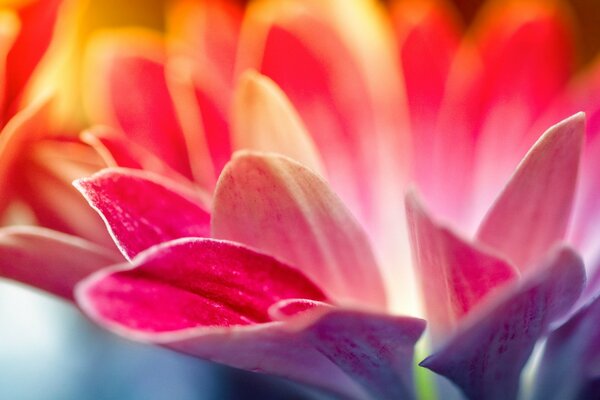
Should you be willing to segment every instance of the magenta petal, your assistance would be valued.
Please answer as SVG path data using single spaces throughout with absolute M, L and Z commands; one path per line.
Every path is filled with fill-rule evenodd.
M 460 330 L 437 352 L 423 361 L 421 365 L 448 378 L 461 388 L 468 398 L 480 400 L 497 399 L 513 399 L 517 396 L 521 371 L 528 359 L 538 339 L 546 333 L 551 323 L 564 316 L 578 299 L 585 283 L 585 273 L 582 261 L 575 253 L 568 249 L 562 249 L 557 252 L 541 266 L 520 285 L 511 287 L 498 298 L 481 308 L 468 319 Z
M 538 400 L 589 399 L 594 398 L 594 393 L 599 393 L 600 373 L 600 297 L 598 297 L 581 309 L 568 321 L 550 335 L 544 349 L 543 357 L 539 366 L 538 373 L 534 381 L 535 385 L 533 399 Z
M 412 318 L 397 317 L 337 309 L 319 302 L 324 299 L 323 294 L 299 272 L 269 257 L 233 243 L 213 240 L 187 238 L 154 247 L 133 260 L 133 268 L 123 266 L 107 269 L 91 276 L 77 288 L 77 299 L 83 310 L 100 324 L 126 337 L 155 343 L 197 356 L 240 368 L 274 374 L 321 387 L 348 398 L 365 399 L 412 398 L 412 368 L 413 348 L 424 328 L 424 321 Z M 315 300 L 316 313 L 312 309 L 280 322 L 269 322 L 268 306 L 287 298 L 294 302 L 299 297 Z
M 46 291 L 70 300 L 73 298 L 73 289 L 78 282 L 96 270 L 123 260 L 118 254 L 79 238 L 43 228 L 33 227 L 10 227 L 0 229 L 0 277 L 11 279 Z
M 376 306 L 385 306 L 386 298 L 380 273 L 365 233 L 339 199 L 322 179 L 305 167 L 290 159 L 282 156 L 245 152 L 239 152 L 225 168 L 219 180 L 214 200 L 212 227 L 213 236 L 246 244 L 286 261 L 299 268 L 322 287 L 336 300 L 353 300 Z
M 130 259 L 140 252 L 154 245 L 170 240 L 185 237 L 209 237 L 210 214 L 200 206 L 193 193 L 173 182 L 148 172 L 118 168 L 108 168 L 88 178 L 78 180 L 73 183 L 90 204 L 103 218 L 116 243 L 125 256 Z
M 283 299 L 303 298 L 321 301 L 327 300 L 322 292 L 300 272 L 279 262 L 268 256 L 260 254 L 234 243 L 198 238 L 185 238 L 153 247 L 132 260 L 133 266 L 127 264 L 102 271 L 85 281 L 78 290 L 80 305 L 95 319 L 121 328 L 146 332 L 159 332 L 172 331 L 195 327 L 219 327 L 267 322 L 271 320 L 268 314 L 269 306 Z
M 461 239 L 449 230 L 439 225 L 430 218 L 417 199 L 414 193 L 409 193 L 406 198 L 407 216 L 414 261 L 424 297 L 426 310 L 435 342 L 452 330 L 460 319 L 464 317 L 478 304 L 494 290 L 518 277 L 518 271 L 510 264 L 474 244 Z
M 522 271 L 537 261 L 557 242 L 563 239 L 571 213 L 577 179 L 585 125 L 585 117 L 583 113 L 579 113 L 550 128 L 538 141 L 524 158 L 511 179 L 487 214 L 478 231 L 478 240 L 500 251 L 512 260 Z

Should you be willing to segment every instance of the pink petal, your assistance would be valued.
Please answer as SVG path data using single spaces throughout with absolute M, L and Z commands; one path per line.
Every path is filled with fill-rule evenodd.
M 440 107 L 445 95 L 446 83 L 459 44 L 462 31 L 456 10 L 452 9 L 452 5 L 443 0 L 396 1 L 392 3 L 391 13 L 398 44 L 398 51 L 402 61 L 402 69 L 406 86 L 408 104 L 410 110 L 414 156 L 416 179 L 422 181 L 430 168 L 431 158 L 434 142 L 434 132 Z
M 364 232 L 324 181 L 303 166 L 285 157 L 274 155 L 263 155 L 246 152 L 237 154 L 225 169 L 218 183 L 213 205 L 212 233 L 214 237 L 232 240 L 254 247 L 298 267 L 337 300 L 354 300 L 380 307 L 385 306 L 386 298 L 379 270 Z
M 186 238 L 160 245 L 132 259 L 132 265 L 126 264 L 102 271 L 85 282 L 79 290 L 83 305 L 96 318 L 129 329 L 147 332 L 166 332 L 195 327 L 222 327 L 260 323 L 271 321 L 267 311 L 272 304 L 286 298 L 304 298 L 322 301 L 326 299 L 322 292 L 300 272 L 273 259 L 236 244 L 208 239 Z
M 555 243 L 563 238 L 570 216 L 576 186 L 586 118 L 580 113 L 550 128 L 538 141 L 523 160 L 509 182 L 491 208 L 481 225 L 477 236 L 480 241 L 502 252 L 522 270 L 526 270 L 532 262 L 539 260 Z
M 205 190 L 213 191 L 218 175 L 226 163 L 230 159 L 232 150 L 230 141 L 229 112 L 232 90 L 228 85 L 225 89 L 214 84 L 218 79 L 217 74 L 209 69 L 207 63 L 197 64 L 181 57 L 172 59 L 168 66 L 167 77 L 169 87 L 188 147 L 192 170 L 195 179 Z
M 564 316 L 576 301 L 581 293 L 585 282 L 585 270 L 579 257 L 569 249 L 561 249 L 552 256 L 520 285 L 510 287 L 498 298 L 494 299 L 472 315 L 452 338 L 436 353 L 424 360 L 421 365 L 448 378 L 462 389 L 469 399 L 511 399 L 517 396 L 521 371 L 539 338 L 547 332 L 551 323 Z
M 270 79 L 253 71 L 248 71 L 240 78 L 234 99 L 232 115 L 233 125 L 233 140 L 236 149 L 244 149 L 275 152 L 289 157 L 312 169 L 317 173 L 324 174 L 324 169 L 316 147 L 297 113 L 283 91 Z
M 16 10 L 20 21 L 20 29 L 12 47 L 7 57 L 4 74 L 10 78 L 5 81 L 4 107 L 3 120 L 5 121 L 18 111 L 22 94 L 28 82 L 52 41 L 55 25 L 63 0 L 34 0 Z
M 429 162 L 421 170 L 416 172 L 419 188 L 435 213 L 454 223 L 464 226 L 469 223 L 470 205 L 465 199 L 471 198 L 475 141 L 474 132 L 478 132 L 480 115 L 482 114 L 481 106 L 483 70 L 477 49 L 469 41 L 464 41 L 456 53 L 450 68 L 444 90 L 444 98 L 440 105 L 435 130 L 431 135 L 430 152 L 422 156 Z
M 288 97 L 302 119 L 322 155 L 331 185 L 358 218 L 370 222 L 375 218 L 376 208 L 375 175 L 389 152 L 395 155 L 406 148 L 398 144 L 405 121 L 399 121 L 403 108 L 395 103 L 398 93 L 403 93 L 399 82 L 395 81 L 396 66 L 387 63 L 392 48 L 382 48 L 387 42 L 378 36 L 385 21 L 379 21 L 376 7 L 368 2 L 295 2 L 295 7 L 288 7 L 284 3 L 271 2 L 249 7 L 242 31 L 239 70 L 251 68 L 272 79 Z M 372 58 L 365 60 L 356 48 L 361 43 L 342 28 L 347 25 L 352 33 L 364 29 L 377 38 L 366 45 Z M 375 72 L 382 75 L 372 75 L 363 68 L 374 60 L 378 67 Z M 390 124 L 383 127 L 378 124 L 383 121 Z M 360 39 L 364 39 L 363 35 L 355 35 Z M 378 81 L 385 76 L 385 82 Z M 381 90 L 374 95 L 373 90 Z M 391 123 L 388 118 L 395 118 Z
M 72 300 L 74 286 L 85 277 L 98 269 L 122 260 L 117 254 L 80 238 L 37 227 L 10 227 L 0 229 L 0 276 L 33 286 L 58 296 Z
M 484 89 L 482 101 L 483 109 L 478 135 L 475 185 L 478 191 L 475 199 L 478 212 L 484 212 L 488 205 L 500 190 L 530 146 L 538 139 L 539 131 L 531 131 L 532 124 L 562 91 L 570 76 L 574 65 L 574 43 L 571 22 L 561 4 L 554 2 L 527 2 L 511 1 L 492 3 L 482 12 L 482 16 L 473 32 L 480 50 L 485 71 L 481 84 Z
M 113 249 L 115 245 L 104 227 L 102 219 L 95 213 L 72 185 L 73 180 L 92 174 L 103 167 L 94 150 L 85 145 L 70 139 L 59 138 L 52 140 L 41 140 L 34 143 L 20 156 L 25 157 L 15 168 L 14 186 L 19 199 L 29 207 L 35 216 L 38 224 L 51 229 L 81 237 L 98 244 Z
M 189 193 L 187 188 L 145 171 L 108 168 L 88 178 L 78 180 L 73 183 L 90 204 L 103 218 L 118 247 L 129 260 L 140 252 L 156 244 L 177 238 L 194 236 L 205 237 L 209 235 L 210 214 L 195 200 L 194 193 Z
M 485 249 L 462 239 L 430 218 L 417 199 L 414 193 L 409 193 L 406 199 L 407 214 L 414 261 L 424 297 L 426 310 L 435 343 L 446 336 L 472 309 L 505 284 L 513 281 L 519 275 L 516 269 L 508 263 Z
M 90 46 L 86 76 L 86 106 L 94 122 L 121 128 L 128 138 L 150 151 L 178 172 L 189 178 L 191 174 L 186 145 L 167 85 L 165 75 L 165 49 L 161 39 L 145 32 L 137 31 L 107 34 L 97 37 Z
M 600 104 L 597 100 L 600 95 L 600 61 L 596 60 L 594 64 L 578 75 L 573 81 L 564 95 L 556 105 L 548 111 L 540 123 L 547 121 L 554 121 L 558 118 L 565 117 L 577 112 L 582 111 L 586 113 L 586 141 L 582 158 L 581 172 L 570 235 L 571 241 L 582 251 L 587 267 L 591 257 L 595 257 L 598 245 L 595 239 L 598 234 L 598 230 L 600 218 L 600 209 L 597 205 L 598 194 L 600 189 Z
M 329 308 L 326 312 L 309 310 L 284 322 L 271 322 L 267 313 L 270 305 L 287 298 L 325 299 L 323 293 L 298 271 L 271 258 L 234 243 L 205 239 L 188 238 L 153 247 L 133 260 L 133 266 L 119 266 L 102 271 L 88 278 L 77 288 L 77 298 L 83 310 L 98 323 L 129 338 L 147 341 L 165 346 L 199 357 L 254 371 L 275 374 L 322 387 L 336 393 L 359 399 L 390 398 L 400 395 L 412 398 L 412 354 L 414 345 L 424 329 L 424 322 L 417 319 L 387 316 Z
M 189 180 L 171 168 L 162 160 L 144 148 L 129 139 L 119 132 L 107 127 L 97 126 L 85 131 L 81 135 L 81 140 L 93 147 L 102 158 L 108 167 L 120 167 L 144 170 L 158 174 L 185 186 L 189 186 L 190 190 L 195 190 L 193 186 Z M 204 197 L 208 197 L 208 194 L 203 194 Z
M 550 334 L 545 346 L 543 355 L 534 382 L 534 390 L 531 399 L 538 400 L 583 399 L 592 398 L 598 393 L 598 380 L 600 376 L 600 297 L 597 297 L 588 304 L 579 310 L 572 318 L 559 328 Z

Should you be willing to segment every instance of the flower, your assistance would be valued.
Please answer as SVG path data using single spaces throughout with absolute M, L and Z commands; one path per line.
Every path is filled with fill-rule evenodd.
M 169 42 L 140 30 L 103 35 L 89 49 L 86 104 L 93 121 L 112 127 L 94 127 L 81 136 L 111 167 L 74 184 L 103 219 L 126 262 L 100 270 L 116 260 L 113 254 L 88 242 L 41 230 L 4 230 L 3 274 L 67 297 L 77 283 L 76 299 L 82 310 L 103 326 L 117 333 L 238 367 L 286 376 L 352 398 L 413 397 L 411 363 L 414 345 L 425 327 L 422 319 L 396 316 L 398 310 L 415 312 L 411 295 L 420 285 L 433 351 L 420 365 L 448 378 L 470 399 L 547 397 L 563 369 L 558 360 L 580 361 L 560 395 L 571 399 L 593 390 L 596 330 L 597 248 L 594 235 L 596 135 L 595 70 L 570 85 L 572 44 L 569 23 L 560 4 L 537 1 L 492 3 L 472 30 L 464 36 L 446 7 L 438 1 L 394 2 L 390 17 L 371 1 L 256 1 L 245 10 L 226 2 L 178 2 L 172 14 Z M 548 345 L 531 387 L 520 387 L 521 373 L 535 347 L 548 337 Z M 23 267 L 39 265 L 41 254 L 50 274 L 40 281 Z M 88 261 L 84 269 L 61 253 L 69 247 Z M 418 285 L 412 281 L 408 247 L 412 252 Z M 585 262 L 564 243 L 568 239 L 583 255 Z M 585 118 L 579 108 L 590 114 L 586 137 Z M 586 268 L 594 277 L 586 287 Z M 460 227 L 463 237 L 445 225 Z M 404 198 L 408 180 L 415 183 Z M 26 262 L 15 266 L 16 254 Z M 44 245 L 32 248 L 32 239 Z

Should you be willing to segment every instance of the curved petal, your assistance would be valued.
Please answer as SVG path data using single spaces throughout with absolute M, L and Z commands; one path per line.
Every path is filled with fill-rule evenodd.
M 550 334 L 545 346 L 543 355 L 534 382 L 534 393 L 531 399 L 540 400 L 580 399 L 592 398 L 594 392 L 590 390 L 600 377 L 600 298 L 599 296 L 581 309 L 559 328 Z
M 500 296 L 481 308 L 466 320 L 461 328 L 440 350 L 423 361 L 421 365 L 446 377 L 460 387 L 469 399 L 477 400 L 502 399 L 515 399 L 518 392 L 520 374 L 538 339 L 548 331 L 551 323 L 565 316 L 581 294 L 585 283 L 585 270 L 579 257 L 569 249 L 561 249 L 546 260 L 521 284 L 510 287 Z
M 192 190 L 197 190 L 188 179 L 171 168 L 162 160 L 147 150 L 111 128 L 102 126 L 96 126 L 85 131 L 80 135 L 80 139 L 94 148 L 104 161 L 108 167 L 119 167 L 144 170 L 161 175 L 182 185 L 187 186 Z M 201 193 L 202 196 L 209 198 L 209 194 Z
M 0 229 L 0 277 L 11 279 L 46 291 L 69 300 L 73 300 L 73 290 L 76 284 L 94 271 L 123 260 L 118 254 L 77 237 L 38 227 L 9 227 Z
M 480 50 L 485 71 L 480 85 L 483 89 L 481 118 L 477 136 L 475 190 L 476 213 L 484 211 L 502 187 L 529 147 L 537 140 L 539 133 L 530 129 L 534 122 L 561 92 L 565 86 L 573 70 L 575 53 L 572 28 L 564 2 L 530 1 L 511 0 L 500 2 L 490 2 L 488 7 L 483 10 L 472 33 Z
M 243 8 L 236 2 L 224 0 L 177 0 L 172 6 L 168 14 L 168 32 L 179 46 L 185 46 L 182 52 L 191 57 L 196 58 L 199 64 L 212 70 L 211 75 L 216 76 L 225 87 L 232 85 L 235 62 L 235 57 L 238 46 L 238 41 L 243 15 Z
M 197 65 L 182 57 L 172 57 L 167 67 L 167 80 L 177 113 L 189 151 L 191 166 L 195 181 L 206 190 L 213 191 L 219 174 L 226 163 L 231 157 L 232 152 L 228 114 L 232 89 L 216 89 L 211 86 L 217 78 L 207 69 L 202 65 Z
M 132 262 L 101 271 L 81 285 L 79 297 L 85 310 L 92 313 L 94 318 L 114 325 L 146 332 L 170 332 L 196 327 L 225 327 L 237 325 L 247 325 L 272 321 L 268 313 L 269 307 L 280 300 L 291 298 L 304 298 L 320 301 L 326 301 L 324 294 L 299 271 L 285 265 L 268 256 L 255 252 L 238 244 L 210 239 L 185 238 L 162 244 L 138 255 Z
M 521 269 L 525 270 L 538 260 L 554 245 L 564 237 L 571 213 L 578 176 L 580 155 L 582 150 L 585 127 L 585 115 L 580 113 L 550 128 L 538 141 L 525 157 L 481 224 L 477 236 L 479 240 L 503 253 Z
M 16 10 L 20 21 L 20 28 L 12 47 L 7 56 L 5 69 L 5 73 L 8 78 L 5 82 L 4 107 L 3 119 L 5 120 L 18 110 L 20 98 L 29 80 L 51 43 L 56 22 L 63 0 L 34 0 Z
M 7 57 L 18 35 L 20 28 L 20 21 L 16 12 L 4 9 L 0 9 L 0 90 L 0 107 L 4 114 L 6 105 L 4 101 L 10 101 L 12 96 L 8 96 L 7 89 L 7 78 L 6 74 L 7 66 Z M 2 121 L 6 121 L 7 116 L 3 115 Z
M 420 282 L 431 331 L 435 343 L 439 344 L 458 323 L 476 306 L 502 286 L 515 280 L 519 274 L 513 266 L 473 243 L 465 241 L 432 220 L 420 204 L 414 193 L 409 193 L 406 198 L 407 215 L 414 262 Z
M 266 0 L 253 3 L 249 8 L 242 29 L 238 67 L 239 72 L 251 67 L 272 79 L 286 94 L 302 119 L 320 151 L 332 186 L 354 213 L 369 224 L 375 224 L 377 208 L 377 181 L 386 169 L 405 173 L 408 160 L 403 152 L 408 148 L 403 141 L 408 141 L 401 83 L 397 80 L 398 70 L 392 55 L 391 30 L 385 20 L 380 17 L 378 5 L 373 1 L 294 1 L 287 3 Z
M 85 145 L 70 139 L 56 138 L 52 140 L 40 140 L 34 143 L 21 155 L 24 159 L 17 164 L 13 184 L 19 199 L 28 205 L 35 216 L 39 225 L 83 238 L 112 249 L 114 244 L 103 225 L 101 218 L 91 209 L 87 203 L 72 186 L 72 180 L 88 176 L 104 167 L 94 150 Z
M 268 305 L 276 300 L 299 296 L 324 300 L 324 294 L 299 272 L 271 258 L 234 243 L 205 239 L 187 238 L 157 246 L 141 254 L 133 260 L 133 267 L 117 267 L 101 271 L 84 281 L 77 289 L 77 299 L 83 310 L 99 324 L 126 337 L 158 344 L 190 354 L 240 368 L 274 374 L 321 387 L 346 397 L 360 399 L 378 399 L 413 398 L 411 370 L 413 348 L 424 328 L 424 322 L 418 319 L 377 315 L 358 311 L 342 310 L 330 306 L 306 311 L 283 322 L 269 322 Z
M 395 30 L 406 88 L 407 99 L 411 120 L 414 171 L 418 182 L 423 181 L 430 172 L 431 156 L 434 144 L 434 133 L 440 107 L 444 98 L 448 76 L 458 48 L 462 32 L 457 13 L 447 0 L 395 0 L 391 6 L 391 15 Z
M 169 240 L 190 236 L 209 237 L 210 223 L 210 215 L 197 201 L 193 193 L 189 193 L 187 188 L 148 172 L 118 168 L 108 168 L 92 176 L 75 181 L 74 185 L 104 220 L 115 242 L 124 255 L 130 259 L 140 252 L 152 246 Z
M 385 306 L 386 298 L 380 273 L 365 233 L 324 181 L 306 168 L 294 161 L 282 156 L 245 152 L 237 154 L 224 170 L 218 182 L 213 204 L 212 225 L 213 237 L 227 239 L 246 244 L 286 261 L 298 267 L 328 292 L 335 300 L 353 300 L 379 307 Z
M 293 159 L 310 168 L 319 174 L 323 174 L 324 170 L 316 147 L 303 124 L 300 118 L 282 90 L 270 79 L 253 71 L 248 71 L 240 78 L 234 98 L 232 116 L 234 148 L 280 153 Z
M 171 167 L 188 178 L 192 177 L 186 144 L 166 82 L 165 71 L 165 49 L 160 37 L 145 31 L 123 31 L 97 35 L 88 47 L 85 73 L 87 88 L 84 92 L 86 109 L 94 122 L 120 128 L 126 134 L 127 138 L 142 146 L 160 158 Z
M 15 165 L 26 153 L 26 148 L 33 142 L 42 137 L 45 133 L 45 129 L 50 119 L 51 109 L 51 102 L 49 98 L 42 101 L 35 102 L 24 109 L 13 117 L 3 128 L 0 134 L 0 194 L 0 214 L 3 212 L 9 201 L 15 178 L 13 176 Z

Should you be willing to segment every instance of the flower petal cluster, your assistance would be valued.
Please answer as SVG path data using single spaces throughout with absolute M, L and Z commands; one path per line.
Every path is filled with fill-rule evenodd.
M 178 0 L 171 6 L 166 35 L 135 29 L 99 33 L 88 48 L 84 100 L 93 127 L 68 140 L 34 133 L 48 124 L 44 105 L 25 110 L 6 125 L 16 132 L 0 135 L 0 172 L 11 178 L 1 194 L 13 191 L 34 211 L 39 225 L 0 229 L 0 275 L 72 300 L 97 324 L 117 334 L 243 369 L 288 377 L 350 399 L 415 398 L 413 352 L 426 327 L 431 349 L 419 365 L 445 377 L 468 399 L 583 398 L 597 391 L 599 270 L 596 230 L 598 218 L 598 78 L 597 66 L 573 78 L 573 43 L 571 23 L 561 2 L 535 1 L 491 2 L 465 33 L 447 3 L 437 0 L 391 2 L 388 9 L 372 0 L 260 0 L 243 7 L 235 2 Z M 531 385 L 521 385 L 522 374 L 535 349 L 545 342 Z M 41 161 L 73 147 L 50 168 Z M 21 183 L 18 165 L 30 176 L 37 171 L 39 177 Z M 439 382 L 440 398 L 450 397 L 449 384 Z M 78 177 L 72 189 L 64 184 L 67 176 Z M 569 381 L 557 387 L 562 375 Z

